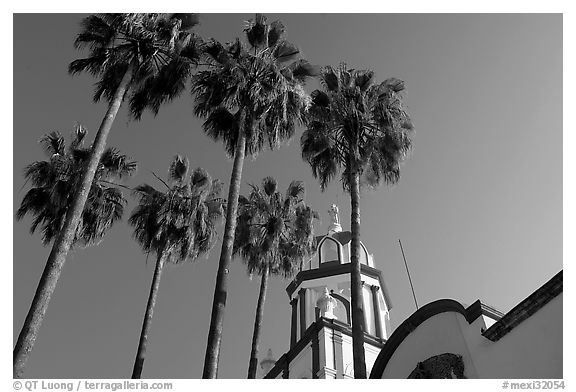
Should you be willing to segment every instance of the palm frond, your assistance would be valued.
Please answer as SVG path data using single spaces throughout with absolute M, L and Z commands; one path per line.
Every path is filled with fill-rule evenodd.
M 103 97 L 110 100 L 130 65 L 132 72 L 129 87 L 141 92 L 134 100 L 132 111 L 138 119 L 143 108 L 151 108 L 156 114 L 161 104 L 174 98 L 183 89 L 182 85 L 189 76 L 189 72 L 175 72 L 174 66 L 163 72 L 163 68 L 168 66 L 173 59 L 187 60 L 190 66 L 196 62 L 199 56 L 196 44 L 197 37 L 191 33 L 191 29 L 198 23 L 197 15 L 193 14 L 107 14 L 93 15 L 84 19 L 75 42 L 76 49 L 87 49 L 89 54 L 86 58 L 75 60 L 69 66 L 69 72 L 73 74 L 88 72 L 99 78 L 93 100 L 98 101 Z M 142 85 L 146 88 L 159 95 L 143 96 Z M 173 74 L 172 78 L 166 77 Z
M 379 84 L 374 84 L 374 71 L 348 69 L 344 63 L 335 68 L 329 66 L 322 69 L 320 80 L 324 90 L 315 90 L 311 95 L 311 103 L 305 114 L 306 129 L 301 138 L 302 157 L 310 164 L 314 177 L 318 178 L 322 189 L 341 171 L 342 187 L 348 192 L 351 173 L 360 173 L 363 185 L 375 186 L 382 182 L 392 184 L 398 181 L 400 174 L 399 165 L 411 148 L 411 133 L 413 126 L 405 109 L 400 93 L 405 89 L 404 82 L 395 78 L 391 78 Z
M 276 20 L 269 25 L 267 40 L 268 40 L 268 47 L 272 47 L 278 43 L 282 38 L 284 34 L 285 30 L 285 27 L 280 20 Z
M 198 167 L 192 172 L 190 180 L 191 181 L 191 185 L 196 192 L 210 192 L 212 189 L 212 180 L 210 176 L 206 170 L 202 168 Z
M 110 46 L 116 35 L 114 28 L 101 17 L 97 15 L 92 15 L 83 19 L 81 23 L 81 33 L 79 33 L 74 43 L 75 48 L 80 49 L 86 46 L 90 49 L 93 50 L 97 48 L 106 47 Z
M 190 13 L 176 13 L 171 15 L 170 19 L 177 19 L 181 21 L 180 29 L 184 31 L 188 31 L 200 24 L 200 19 L 198 14 Z
M 295 59 L 300 52 L 297 46 L 293 44 L 286 41 L 282 41 L 275 46 L 273 54 L 277 61 L 284 62 L 290 61 Z
M 113 97 L 125 74 L 128 68 L 128 65 L 123 63 L 117 63 L 119 64 L 114 64 L 106 68 L 103 72 L 101 79 L 96 83 L 96 87 L 93 98 L 94 102 L 99 102 L 102 97 L 104 96 L 108 102 L 112 101 Z
M 187 176 L 189 168 L 189 162 L 187 157 L 183 157 L 177 154 L 173 159 L 170 165 L 169 170 L 169 180 L 177 182 L 182 182 Z
M 265 16 L 261 14 L 256 14 L 255 18 L 246 22 L 247 26 L 244 31 L 245 31 L 248 42 L 252 48 L 259 48 L 265 45 L 267 40 L 267 21 Z
M 73 132 L 72 137 L 72 142 L 71 142 L 69 147 L 70 151 L 72 151 L 79 148 L 82 148 L 85 138 L 88 132 L 87 129 L 80 124 L 77 124 Z
M 287 192 L 287 197 L 296 198 L 296 199 L 300 199 L 304 197 L 305 188 L 304 187 L 304 183 L 301 181 L 292 181 L 289 186 Z
M 296 125 L 303 123 L 303 113 L 311 101 L 302 86 L 306 78 L 314 74 L 318 69 L 304 61 L 292 62 L 297 59 L 300 53 L 295 45 L 284 40 L 283 36 L 285 29 L 282 23 L 278 21 L 268 24 L 266 18 L 258 14 L 254 19 L 247 22 L 246 30 L 248 45 L 244 45 L 237 39 L 228 45 L 223 45 L 213 39 L 204 45 L 205 57 L 211 66 L 192 77 L 192 93 L 195 99 L 194 111 L 195 115 L 205 118 L 204 131 L 215 140 L 224 142 L 227 153 L 232 157 L 240 132 L 246 138 L 246 155 L 254 157 L 267 145 L 274 150 L 294 135 Z
M 51 242 L 60 231 L 65 216 L 79 182 L 86 162 L 90 154 L 90 149 L 81 147 L 86 135 L 86 130 L 78 124 L 72 134 L 72 140 L 68 149 L 63 137 L 57 132 L 52 132 L 43 136 L 40 143 L 48 154 L 52 154 L 49 160 L 34 162 L 25 168 L 24 175 L 32 187 L 25 195 L 16 214 L 16 219 L 21 220 L 28 214 L 32 215 L 31 234 L 39 228 L 42 234 L 42 241 L 45 245 Z M 98 184 L 100 180 L 108 177 L 117 178 L 132 174 L 135 168 L 135 163 L 130 161 L 115 148 L 110 148 L 104 155 L 100 165 L 97 170 L 72 245 L 88 246 L 100 242 L 108 229 L 122 217 L 125 201 L 120 190 L 110 186 L 102 187 Z
M 312 256 L 315 251 L 313 231 L 313 220 L 311 216 L 318 215 L 304 204 L 300 197 L 304 195 L 303 183 L 299 181 L 293 181 L 286 192 L 286 198 L 278 191 L 276 180 L 271 177 L 267 177 L 263 179 L 261 187 L 253 185 L 249 197 L 241 196 L 239 200 L 239 205 L 233 252 L 245 261 L 248 274 L 261 274 L 267 270 L 272 274 L 288 277 L 294 275 L 302 261 Z
M 54 155 L 65 155 L 65 140 L 62 136 L 59 131 L 54 131 L 47 134 L 43 135 L 39 142 L 43 148 L 46 154 L 50 157 Z
M 277 189 L 277 184 L 276 180 L 272 177 L 267 177 L 263 179 L 262 184 L 262 189 L 265 193 L 269 197 L 276 193 Z
M 133 175 L 137 169 L 137 163 L 134 161 L 129 159 L 126 155 L 122 154 L 117 148 L 109 147 L 104 152 L 100 161 L 101 169 L 102 169 L 101 176 L 105 178 L 111 177 L 120 179 L 124 177 Z
M 169 170 L 169 177 L 174 184 L 163 193 L 148 185 L 144 184 L 137 187 L 134 193 L 138 200 L 138 204 L 132 213 L 128 221 L 134 230 L 133 235 L 145 252 L 164 252 L 170 262 L 179 263 L 188 260 L 194 260 L 202 254 L 207 254 L 215 243 L 216 233 L 216 225 L 221 219 L 223 215 L 222 200 L 218 198 L 220 190 L 218 184 L 219 180 L 212 181 L 210 176 L 203 168 L 197 168 L 188 177 L 189 163 L 188 158 L 178 155 L 172 160 Z

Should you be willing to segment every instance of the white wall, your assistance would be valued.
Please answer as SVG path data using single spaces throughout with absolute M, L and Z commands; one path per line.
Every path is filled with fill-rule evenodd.
M 562 359 L 563 347 L 563 313 L 562 306 L 563 302 L 562 293 L 534 314 L 496 342 L 492 342 L 484 338 L 469 338 L 470 349 L 473 353 L 475 363 L 481 378 L 563 378 L 563 363 Z
M 513 329 L 495 343 L 481 335 L 481 330 L 486 328 L 483 317 L 479 317 L 472 324 L 468 323 L 463 315 L 457 312 L 447 312 L 438 314 L 426 320 L 407 336 L 392 355 L 381 378 L 406 378 L 415 368 L 417 364 L 433 356 L 448 353 L 458 354 L 462 356 L 465 368 L 464 375 L 468 378 L 522 378 L 526 379 L 545 378 L 562 378 L 563 331 L 562 326 L 562 293 Z
M 462 355 L 464 363 L 465 369 L 464 375 L 468 378 L 475 378 L 476 374 L 467 347 L 465 340 L 460 328 L 459 318 L 465 323 L 467 323 L 463 315 L 455 312 L 446 312 L 433 316 L 425 321 L 406 337 L 391 357 L 384 371 L 382 378 L 407 378 L 410 373 L 414 370 L 418 363 L 423 361 L 433 356 L 446 353 L 452 353 Z M 478 333 L 481 326 L 477 325 Z

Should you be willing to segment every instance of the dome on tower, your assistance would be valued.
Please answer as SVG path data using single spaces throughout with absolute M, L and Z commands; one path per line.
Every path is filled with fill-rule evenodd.
M 352 236 L 351 231 L 342 231 L 338 215 L 339 209 L 334 203 L 328 211 L 331 217 L 332 221 L 329 227 L 327 235 L 316 236 L 317 253 L 309 260 L 302 265 L 300 270 L 304 271 L 342 264 L 350 263 L 350 247 Z M 374 268 L 373 259 L 362 242 L 360 242 L 360 263 Z

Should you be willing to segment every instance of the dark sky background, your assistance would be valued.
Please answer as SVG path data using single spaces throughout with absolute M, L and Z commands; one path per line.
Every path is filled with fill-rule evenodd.
M 270 20 L 280 18 L 287 27 L 288 36 L 311 62 L 324 66 L 346 62 L 350 67 L 374 69 L 378 81 L 393 76 L 407 81 L 406 101 L 416 129 L 414 154 L 404 164 L 400 183 L 362 194 L 362 239 L 383 274 L 393 302 L 392 323 L 395 328 L 415 309 L 398 242 L 401 237 L 420 306 L 439 298 L 454 298 L 468 305 L 478 298 L 505 313 L 562 269 L 562 16 L 530 14 L 426 15 L 379 14 L 363 15 L 286 14 L 268 16 Z M 99 246 L 71 251 L 28 364 L 27 378 L 128 378 L 131 373 L 155 261 L 148 259 L 132 238 L 125 220 L 114 227 Z M 28 163 L 46 158 L 37 142 L 44 133 L 57 129 L 68 136 L 77 121 L 87 127 L 93 139 L 107 106 L 91 103 L 94 80 L 89 76 L 70 77 L 67 73 L 67 63 L 83 55 L 72 48 L 82 14 L 14 15 L 13 214 L 24 195 L 22 170 Z M 145 378 L 201 378 L 220 243 L 209 254 L 193 263 L 167 266 L 161 282 L 143 374 Z M 139 161 L 139 171 L 127 185 L 146 183 L 161 187 L 150 171 L 165 175 L 173 154 L 187 154 L 193 167 L 202 166 L 214 177 L 228 183 L 232 164 L 221 147 L 202 134 L 201 121 L 194 117 L 189 93 L 163 108 L 155 119 L 147 113 L 140 122 L 129 121 L 124 107 L 119 113 L 107 143 Z M 245 162 L 242 193 L 248 193 L 248 183 L 259 183 L 264 176 L 274 175 L 283 189 L 294 179 L 305 181 L 308 203 L 321 214 L 322 222 L 316 225 L 317 234 L 325 233 L 330 219 L 326 212 L 332 202 L 339 203 L 343 228 L 349 229 L 349 199 L 336 181 L 322 194 L 307 165 L 299 155 L 300 128 L 291 143 L 274 152 L 267 151 Z M 241 261 L 232 262 L 219 371 L 219 378 L 246 378 L 259 280 L 250 280 Z M 13 340 L 15 344 L 51 247 L 42 247 L 39 235 L 29 236 L 30 219 L 13 223 Z M 289 348 L 290 308 L 285 288 L 289 282 L 272 278 L 265 311 L 260 353 L 272 348 L 277 358 Z M 240 36 L 248 14 L 201 15 L 200 34 L 226 42 Z M 125 218 L 135 204 L 130 201 Z

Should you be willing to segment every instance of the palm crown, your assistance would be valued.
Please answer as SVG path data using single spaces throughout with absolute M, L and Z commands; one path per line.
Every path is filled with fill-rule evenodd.
M 404 89 L 404 82 L 395 78 L 390 78 L 379 84 L 375 83 L 373 71 L 348 69 L 343 63 L 338 68 L 326 67 L 321 71 L 320 80 L 324 88 L 311 93 L 312 101 L 307 114 L 306 129 L 301 138 L 302 157 L 311 165 L 314 177 L 318 178 L 323 189 L 338 172 L 342 171 L 341 179 L 345 189 L 349 190 L 349 173 L 355 172 L 361 175 L 364 184 L 376 185 L 383 181 L 387 183 L 396 183 L 399 177 L 399 165 L 411 147 L 410 131 L 414 128 L 407 114 L 400 94 Z
M 40 141 L 50 160 L 35 162 L 26 167 L 24 173 L 27 181 L 31 182 L 32 188 L 26 193 L 16 214 L 16 218 L 20 220 L 28 213 L 34 216 L 30 230 L 33 234 L 40 226 L 44 245 L 52 241 L 61 229 L 67 210 L 71 204 L 74 192 L 91 151 L 91 147 L 83 147 L 87 131 L 79 125 L 74 132 L 73 137 L 69 146 L 59 132 L 55 131 L 43 136 Z M 134 174 L 137 165 L 114 148 L 108 148 L 104 153 L 98 166 L 73 242 L 76 245 L 88 246 L 98 242 L 112 225 L 122 217 L 126 200 L 120 190 L 109 181 Z
M 130 102 L 132 112 L 138 119 L 146 105 L 152 107 L 156 112 L 163 100 L 158 98 L 152 103 L 150 96 L 159 96 L 154 89 L 163 89 L 167 78 L 173 78 L 177 72 L 190 72 L 189 68 L 177 67 L 187 60 L 190 65 L 198 56 L 198 38 L 191 32 L 191 28 L 197 24 L 197 18 L 190 14 L 101 14 L 88 16 L 81 24 L 82 32 L 76 37 L 75 45 L 78 49 L 87 48 L 90 56 L 72 62 L 69 66 L 69 73 L 74 74 L 84 72 L 88 72 L 99 78 L 93 99 L 98 102 L 103 96 L 110 102 L 125 73 L 130 69 L 132 73 L 130 83 L 132 94 Z
M 154 251 L 158 254 L 165 254 L 170 261 L 177 262 L 189 259 L 193 259 L 210 250 L 216 237 L 215 225 L 222 216 L 225 201 L 219 197 L 222 189 L 222 183 L 217 180 L 213 181 L 207 172 L 201 168 L 197 168 L 190 175 L 188 159 L 177 155 L 170 165 L 169 174 L 169 181 L 166 191 L 162 192 L 147 184 L 136 187 L 134 192 L 139 202 L 129 219 L 129 223 L 134 229 L 134 237 L 146 252 Z
M 246 138 L 246 153 L 253 155 L 259 152 L 266 142 L 273 150 L 283 141 L 293 136 L 295 125 L 302 121 L 302 112 L 310 100 L 301 86 L 308 76 L 315 76 L 316 68 L 303 59 L 296 60 L 299 54 L 298 48 L 284 39 L 285 28 L 279 20 L 268 24 L 264 16 L 257 14 L 254 20 L 248 21 L 245 29 L 247 45 L 238 39 L 232 43 L 223 45 L 213 39 L 204 45 L 204 57 L 209 65 L 206 69 L 197 73 L 192 80 L 192 91 L 196 98 L 194 108 L 195 114 L 205 118 L 204 129 L 209 136 L 218 141 L 222 140 L 228 154 L 233 157 L 239 134 Z
M 284 197 L 277 189 L 277 183 L 273 178 L 268 177 L 263 180 L 261 188 L 253 185 L 249 198 L 239 197 L 239 213 L 234 246 L 234 252 L 242 257 L 246 263 L 248 272 L 262 275 L 266 269 L 272 274 L 290 277 L 296 272 L 302 263 L 312 256 L 315 251 L 314 235 L 312 226 L 314 219 L 318 219 L 318 214 L 303 202 L 304 190 L 303 183 L 298 181 L 292 181 Z

